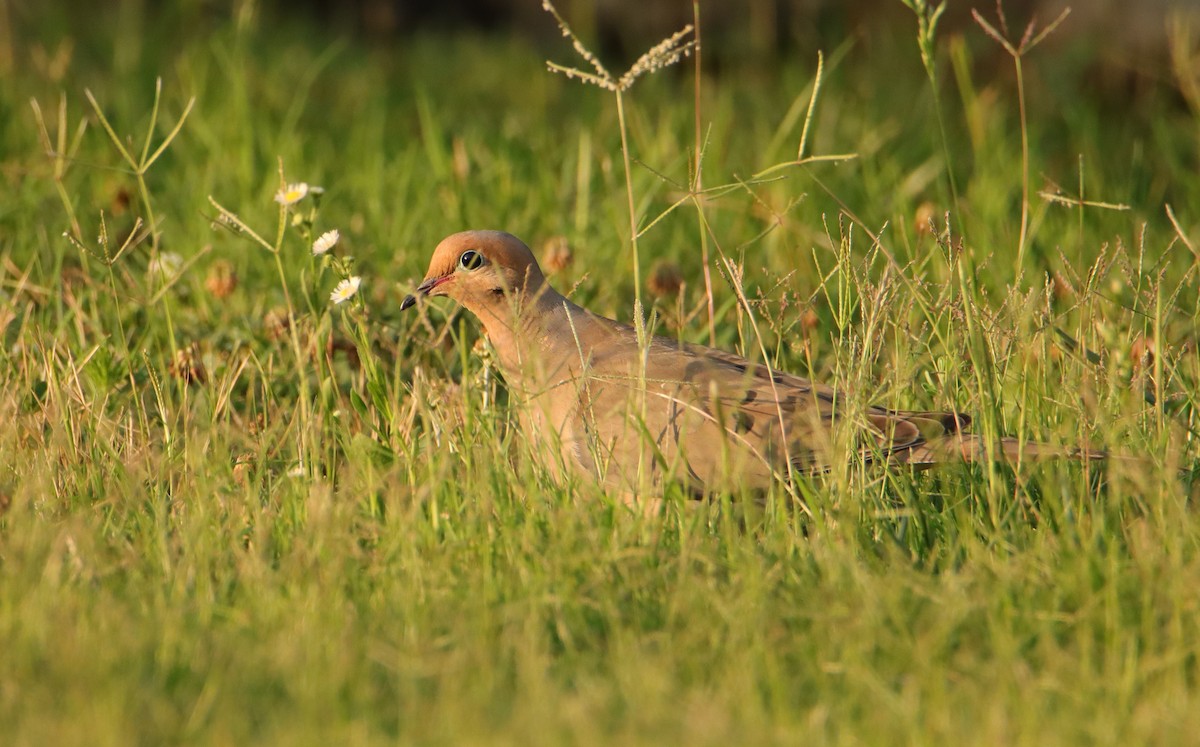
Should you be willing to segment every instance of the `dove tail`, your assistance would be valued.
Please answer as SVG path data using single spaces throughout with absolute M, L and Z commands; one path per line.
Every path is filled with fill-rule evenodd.
M 1000 460 L 1012 462 L 1025 461 L 1043 461 L 1057 459 L 1084 461 L 1106 460 L 1109 456 L 1104 450 L 1059 446 L 1007 437 L 994 441 L 988 441 L 975 434 L 950 433 L 944 437 L 928 441 L 893 455 L 893 462 L 916 465 L 930 465 L 958 461 L 977 463 Z

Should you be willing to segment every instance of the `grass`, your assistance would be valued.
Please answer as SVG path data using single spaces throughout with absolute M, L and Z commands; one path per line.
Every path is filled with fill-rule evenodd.
M 622 103 L 632 166 L 628 191 L 613 99 L 546 72 L 543 59 L 567 54 L 489 38 L 419 36 L 386 48 L 333 37 L 301 22 L 245 16 L 228 23 L 191 7 L 144 16 L 132 2 L 105 19 L 15 11 L 14 73 L 0 79 L 0 642 L 0 719 L 10 744 L 489 742 L 530 744 L 1188 743 L 1199 728 L 1200 559 L 1194 466 L 1197 392 L 1196 121 L 1167 78 L 1126 100 L 1083 95 L 1090 49 L 1063 24 L 1052 66 L 1042 46 L 1023 59 L 1024 119 L 1007 68 L 985 62 L 994 42 L 981 30 L 933 42 L 943 72 L 937 106 L 912 35 L 830 41 L 814 106 L 815 53 L 766 65 L 734 60 L 701 87 L 705 194 L 692 194 L 697 108 L 686 68 L 642 79 Z M 628 320 L 633 312 L 629 195 L 641 228 L 679 204 L 639 237 L 642 278 L 656 262 L 676 265 L 684 282 L 679 296 L 645 294 L 657 332 L 707 342 L 709 305 L 699 247 L 711 251 L 715 342 L 900 408 L 961 408 L 987 433 L 1113 448 L 1145 459 L 1100 466 L 965 467 L 882 475 L 856 466 L 796 485 L 803 511 L 783 486 L 760 507 L 727 501 L 640 518 L 587 484 L 556 484 L 521 434 L 472 321 L 448 304 L 402 316 L 396 309 L 441 236 L 464 227 L 506 227 L 532 244 L 563 235 L 575 257 L 552 281 L 591 309 Z M 280 158 L 286 179 L 325 186 L 319 212 L 279 210 Z M 352 269 L 312 259 L 308 242 L 335 227 Z M 332 308 L 327 296 L 349 271 L 365 278 L 357 303 Z M 790 160 L 804 135 L 803 157 L 856 152 L 856 159 L 760 171 Z M 265 239 L 268 249 L 223 224 L 210 196 Z M 196 99 L 184 124 L 156 161 L 145 163 Z M 126 164 L 98 112 L 133 159 Z M 1023 182 L 1022 135 L 1033 181 Z

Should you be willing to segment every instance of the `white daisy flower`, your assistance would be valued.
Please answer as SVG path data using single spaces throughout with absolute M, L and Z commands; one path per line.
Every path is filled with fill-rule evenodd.
M 349 300 L 355 296 L 360 287 L 362 279 L 358 276 L 354 276 L 340 281 L 330 296 L 330 300 L 335 304 L 341 304 Z
M 338 229 L 333 229 L 320 235 L 312 246 L 312 252 L 314 256 L 319 256 L 325 254 L 337 244 L 341 238 Z
M 309 184 L 302 182 L 289 184 L 278 192 L 277 192 L 274 198 L 277 203 L 284 206 L 291 206 L 303 199 L 309 193 Z

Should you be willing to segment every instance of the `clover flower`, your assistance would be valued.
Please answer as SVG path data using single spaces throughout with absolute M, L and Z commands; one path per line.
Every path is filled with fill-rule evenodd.
M 152 276 L 158 276 L 162 278 L 170 278 L 175 276 L 182 270 L 184 263 L 182 256 L 173 252 L 162 252 L 157 256 L 152 258 L 149 262 L 147 268 L 148 273 Z

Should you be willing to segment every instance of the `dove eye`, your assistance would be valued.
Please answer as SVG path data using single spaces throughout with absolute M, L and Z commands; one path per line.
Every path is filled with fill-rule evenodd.
M 478 268 L 484 264 L 484 258 L 480 253 L 474 250 L 467 250 L 459 257 L 459 266 L 464 269 L 469 270 L 473 270 Z

